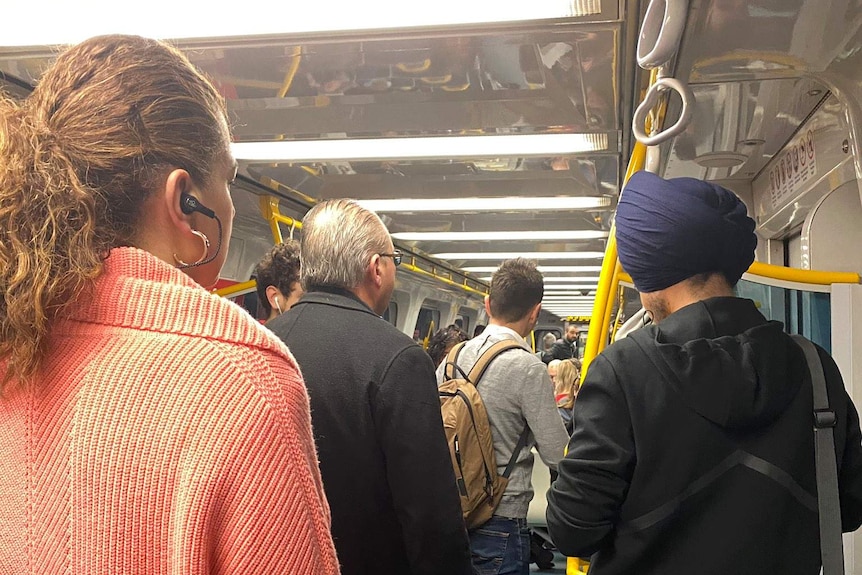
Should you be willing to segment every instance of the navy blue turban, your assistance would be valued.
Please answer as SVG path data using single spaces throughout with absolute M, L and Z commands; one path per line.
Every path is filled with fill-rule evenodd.
M 754 231 L 755 223 L 747 214 L 746 207 L 734 193 L 720 186 L 692 178 L 664 179 L 645 170 L 632 175 L 620 198 L 615 221 L 618 256 L 623 269 L 630 275 L 638 291 L 644 293 L 662 290 L 691 277 L 705 272 L 722 272 L 732 286 L 752 264 L 757 241 Z

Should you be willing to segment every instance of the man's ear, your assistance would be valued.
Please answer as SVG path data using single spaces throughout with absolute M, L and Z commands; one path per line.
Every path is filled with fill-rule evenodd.
M 378 289 L 383 285 L 383 272 L 381 264 L 381 256 L 375 253 L 370 259 L 367 272 L 371 280 Z
M 493 317 L 491 313 L 490 306 L 490 302 L 489 295 L 484 296 L 484 306 L 486 313 L 489 317 Z
M 533 309 L 533 310 L 530 317 L 533 325 L 537 323 L 540 312 L 541 312 L 542 306 L 541 302 L 539 302 Z
M 279 309 L 275 302 L 275 298 L 281 298 L 283 302 L 284 299 L 279 289 L 272 285 L 268 285 L 265 291 L 267 299 L 270 305 L 270 309 Z

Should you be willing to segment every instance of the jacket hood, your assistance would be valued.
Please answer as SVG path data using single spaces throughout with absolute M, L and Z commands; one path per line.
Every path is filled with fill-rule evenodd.
M 639 345 L 651 358 L 665 380 L 676 389 L 684 402 L 698 414 L 725 428 L 746 429 L 767 426 L 783 412 L 799 391 L 806 368 L 796 345 L 784 331 L 781 322 L 768 321 L 759 313 L 751 300 L 729 297 L 706 299 L 685 307 L 672 314 L 659 324 L 632 334 Z

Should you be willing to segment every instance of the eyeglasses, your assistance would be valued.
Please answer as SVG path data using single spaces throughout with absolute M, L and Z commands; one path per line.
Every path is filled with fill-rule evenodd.
M 403 255 L 401 251 L 396 250 L 392 253 L 383 253 L 377 254 L 384 257 L 391 257 L 395 266 L 399 266 L 402 262 Z

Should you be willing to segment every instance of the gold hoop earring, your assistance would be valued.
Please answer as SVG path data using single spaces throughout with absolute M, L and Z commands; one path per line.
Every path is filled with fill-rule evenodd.
M 193 234 L 200 238 L 204 244 L 204 248 L 203 255 L 193 264 L 189 264 L 180 259 L 174 252 L 173 256 L 177 264 L 178 262 L 180 268 L 192 267 L 199 265 L 207 258 L 208 252 L 210 245 L 209 241 L 205 234 L 197 230 L 191 230 Z

